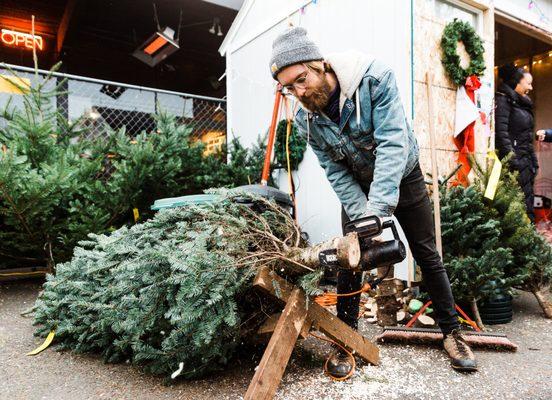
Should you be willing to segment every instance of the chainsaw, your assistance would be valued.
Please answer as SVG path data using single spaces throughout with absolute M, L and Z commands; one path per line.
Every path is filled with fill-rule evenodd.
M 345 240 L 340 241 L 338 246 L 320 251 L 319 256 L 320 266 L 324 269 L 353 269 L 366 271 L 381 267 L 391 266 L 404 260 L 406 256 L 406 249 L 404 244 L 400 239 L 397 229 L 393 220 L 389 220 L 382 223 L 380 219 L 376 216 L 368 216 L 346 223 L 344 227 Z M 379 237 L 385 229 L 391 229 L 393 236 L 393 240 L 381 241 Z M 358 251 L 359 257 L 340 257 L 340 253 L 354 254 Z

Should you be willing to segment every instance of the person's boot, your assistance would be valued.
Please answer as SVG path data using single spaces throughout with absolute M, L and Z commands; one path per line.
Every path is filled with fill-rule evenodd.
M 451 366 L 458 371 L 468 372 L 477 371 L 477 362 L 471 349 L 463 338 L 459 329 L 455 329 L 449 334 L 445 336 L 443 343 L 445 351 L 446 351 L 451 359 Z
M 338 378 L 342 378 L 348 375 L 353 367 L 350 357 L 341 349 L 334 345 L 334 350 L 330 356 L 327 363 L 327 372 L 332 376 Z

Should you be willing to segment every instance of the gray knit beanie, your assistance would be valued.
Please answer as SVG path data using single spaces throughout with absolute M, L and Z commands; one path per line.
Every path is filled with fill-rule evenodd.
M 288 66 L 299 63 L 317 60 L 324 60 L 317 45 L 307 37 L 307 31 L 301 27 L 291 27 L 279 35 L 274 41 L 272 47 L 272 54 L 270 62 L 270 67 L 271 73 L 274 79 L 282 69 Z

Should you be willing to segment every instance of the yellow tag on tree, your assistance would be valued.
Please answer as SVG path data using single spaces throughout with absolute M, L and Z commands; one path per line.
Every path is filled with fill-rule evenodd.
M 134 220 L 135 224 L 139 219 L 139 212 L 137 208 L 134 208 L 133 210 Z
M 498 184 L 500 177 L 502 166 L 501 162 L 494 151 L 489 151 L 487 157 L 494 161 L 485 192 L 484 197 L 490 200 L 493 200 L 495 195 Z
M 47 348 L 52 342 L 54 338 L 55 332 L 55 330 L 51 330 L 53 331 L 50 331 L 45 340 L 39 347 L 32 351 L 26 354 L 29 356 L 33 356 L 38 354 Z

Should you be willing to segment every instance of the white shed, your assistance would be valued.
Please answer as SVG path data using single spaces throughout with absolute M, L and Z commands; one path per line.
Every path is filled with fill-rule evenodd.
M 552 0 L 245 0 L 219 51 L 226 59 L 228 134 L 239 138 L 244 145 L 251 144 L 268 129 L 274 102 L 275 84 L 271 77 L 268 66 L 273 39 L 290 24 L 306 28 L 310 36 L 319 46 L 323 54 L 351 49 L 369 53 L 391 66 L 394 70 L 407 116 L 413 119 L 413 126 L 420 148 L 420 163 L 423 171 L 430 171 L 426 72 L 433 74 L 437 161 L 438 175 L 447 175 L 455 168 L 458 151 L 452 140 L 455 116 L 457 87 L 448 77 L 441 63 L 440 42 L 445 25 L 455 17 L 470 23 L 483 40 L 486 69 L 479 92 L 481 111 L 491 113 L 495 81 L 494 66 L 512 62 L 527 68 L 535 77 L 534 101 L 537 129 L 552 128 L 552 118 L 550 113 L 552 72 Z M 309 148 L 295 176 L 297 188 L 298 222 L 315 243 L 340 233 L 340 205 L 314 155 Z M 489 135 L 490 129 L 479 119 L 475 126 L 475 153 L 481 159 L 494 142 Z M 552 146 L 538 153 L 541 164 L 540 182 L 552 181 Z M 536 180 L 537 194 L 552 195 L 552 189 Z M 283 172 L 279 180 L 281 190 L 287 190 L 287 180 Z M 464 62 L 469 56 L 459 47 L 460 55 Z M 400 268 L 399 277 L 406 276 L 406 268 Z
M 226 56 L 227 102 L 228 134 L 239 138 L 242 143 L 247 145 L 256 141 L 258 136 L 266 132 L 270 123 L 274 100 L 275 83 L 270 74 L 269 65 L 272 40 L 290 24 L 306 28 L 310 36 L 319 46 L 323 54 L 350 49 L 355 49 L 375 55 L 390 65 L 395 71 L 407 113 L 411 116 L 412 92 L 412 70 L 410 57 L 412 53 L 411 28 L 411 2 L 403 0 L 373 0 L 369 1 L 347 0 L 259 0 L 246 0 L 220 49 L 221 54 Z M 313 153 L 309 148 L 297 174 L 293 174 L 296 180 L 299 223 L 315 242 L 340 234 L 340 205 Z M 283 172 L 279 181 L 281 190 L 288 190 L 286 177 Z

